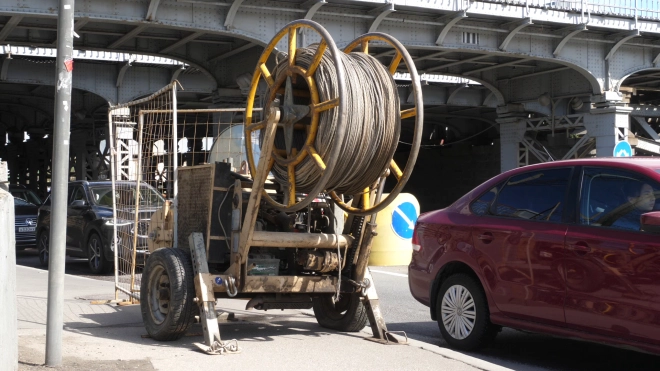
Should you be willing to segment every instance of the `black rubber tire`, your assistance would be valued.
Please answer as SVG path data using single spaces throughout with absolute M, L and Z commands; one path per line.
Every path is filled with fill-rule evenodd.
M 97 274 L 105 274 L 111 272 L 113 269 L 114 261 L 107 260 L 105 251 L 101 237 L 97 233 L 93 232 L 88 238 L 86 248 L 87 246 L 88 265 L 92 273 Z M 92 252 L 92 244 L 95 244 L 99 251 L 99 256 L 93 260 L 94 256 Z
M 38 252 L 40 265 L 43 267 L 48 267 L 49 261 L 48 263 L 49 253 L 49 231 L 45 230 L 40 232 L 37 241 L 37 250 Z
M 436 310 L 438 325 L 443 337 L 451 347 L 465 351 L 475 350 L 486 346 L 493 341 L 502 328 L 491 323 L 488 303 L 483 289 L 480 283 L 473 277 L 467 274 L 459 273 L 449 277 L 444 281 L 439 289 L 437 297 Z M 446 292 L 454 285 L 458 285 L 462 286 L 468 290 L 473 299 L 476 317 L 472 331 L 468 336 L 463 339 L 457 339 L 450 335 L 445 326 L 442 320 L 442 301 Z
M 190 256 L 183 249 L 167 248 L 161 248 L 151 253 L 148 258 L 142 276 L 140 295 L 140 304 L 144 325 L 151 338 L 160 341 L 173 341 L 182 337 L 194 320 L 194 316 L 198 309 L 193 300 L 195 296 L 194 274 Z M 154 276 L 155 271 L 162 271 L 167 274 L 169 281 L 169 295 L 168 312 L 160 323 L 152 311 L 153 306 L 152 297 L 153 280 L 159 278 Z
M 336 304 L 332 300 L 333 295 L 324 295 L 313 298 L 313 310 L 318 323 L 321 327 L 344 332 L 359 332 L 366 326 L 368 319 L 366 308 L 360 298 L 359 294 L 342 294 Z

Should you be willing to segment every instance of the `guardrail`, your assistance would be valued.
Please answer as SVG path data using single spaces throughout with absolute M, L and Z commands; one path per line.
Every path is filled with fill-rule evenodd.
M 482 0 L 487 2 L 513 4 L 536 8 L 550 9 L 582 13 L 586 15 L 603 15 L 639 19 L 656 20 L 660 20 L 660 0 Z

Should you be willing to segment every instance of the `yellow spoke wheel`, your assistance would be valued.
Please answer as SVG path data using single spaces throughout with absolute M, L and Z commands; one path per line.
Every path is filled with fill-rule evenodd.
M 309 20 L 298 20 L 288 24 L 275 36 L 265 48 L 256 66 L 247 100 L 245 119 L 245 139 L 248 162 L 253 175 L 257 168 L 257 163 L 253 155 L 251 138 L 254 132 L 264 128 L 268 119 L 253 124 L 253 111 L 259 83 L 263 79 L 268 86 L 269 92 L 263 112 L 268 113 L 271 107 L 276 104 L 277 95 L 291 90 L 290 80 L 303 78 L 309 90 L 309 113 L 310 123 L 301 128 L 307 132 L 305 142 L 300 150 L 293 148 L 293 151 L 287 143 L 288 150 L 274 148 L 270 155 L 271 160 L 266 168 L 269 172 L 275 164 L 287 169 L 288 181 L 286 204 L 279 203 L 264 191 L 262 197 L 270 204 L 285 212 L 294 212 L 306 207 L 320 193 L 324 191 L 339 157 L 342 144 L 339 139 L 324 157 L 319 154 L 316 145 L 320 113 L 332 109 L 339 110 L 337 126 L 337 138 L 344 138 L 346 117 L 345 90 L 345 76 L 339 50 L 327 30 L 317 23 Z M 326 50 L 331 54 L 338 80 L 338 97 L 324 101 L 320 101 L 316 80 L 314 76 L 321 62 L 323 55 Z M 296 202 L 296 168 L 308 155 L 323 173 L 317 183 L 300 202 Z M 322 38 L 310 67 L 305 68 L 296 64 L 297 36 L 300 29 L 312 29 Z M 274 77 L 266 64 L 278 44 L 286 36 L 288 36 L 288 62 L 284 70 Z M 298 126 L 293 121 L 277 124 L 291 130 Z M 292 93 L 307 96 L 307 92 L 299 92 Z M 287 107 L 280 108 L 285 112 Z

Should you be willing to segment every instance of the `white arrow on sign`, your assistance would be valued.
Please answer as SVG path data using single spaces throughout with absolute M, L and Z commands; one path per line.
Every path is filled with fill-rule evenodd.
M 394 211 L 398 214 L 407 222 L 408 226 L 410 229 L 414 229 L 415 225 L 415 223 L 409 219 L 405 213 L 398 208 L 397 207 Z
M 628 157 L 630 155 L 626 150 L 622 149 L 621 150 L 620 149 L 618 153 L 617 151 L 616 157 Z

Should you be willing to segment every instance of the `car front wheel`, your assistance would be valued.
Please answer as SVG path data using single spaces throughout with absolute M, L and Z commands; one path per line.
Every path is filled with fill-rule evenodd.
M 112 269 L 112 263 L 106 259 L 103 244 L 101 239 L 99 235 L 93 232 L 89 237 L 87 245 L 88 263 L 91 270 L 94 274 L 101 274 L 110 272 Z
M 483 290 L 479 282 L 474 278 L 466 274 L 456 274 L 446 279 L 441 286 L 437 298 L 437 315 L 439 327 L 444 339 L 454 348 L 467 351 L 477 349 L 488 345 L 496 336 L 500 328 L 490 322 L 488 304 Z

